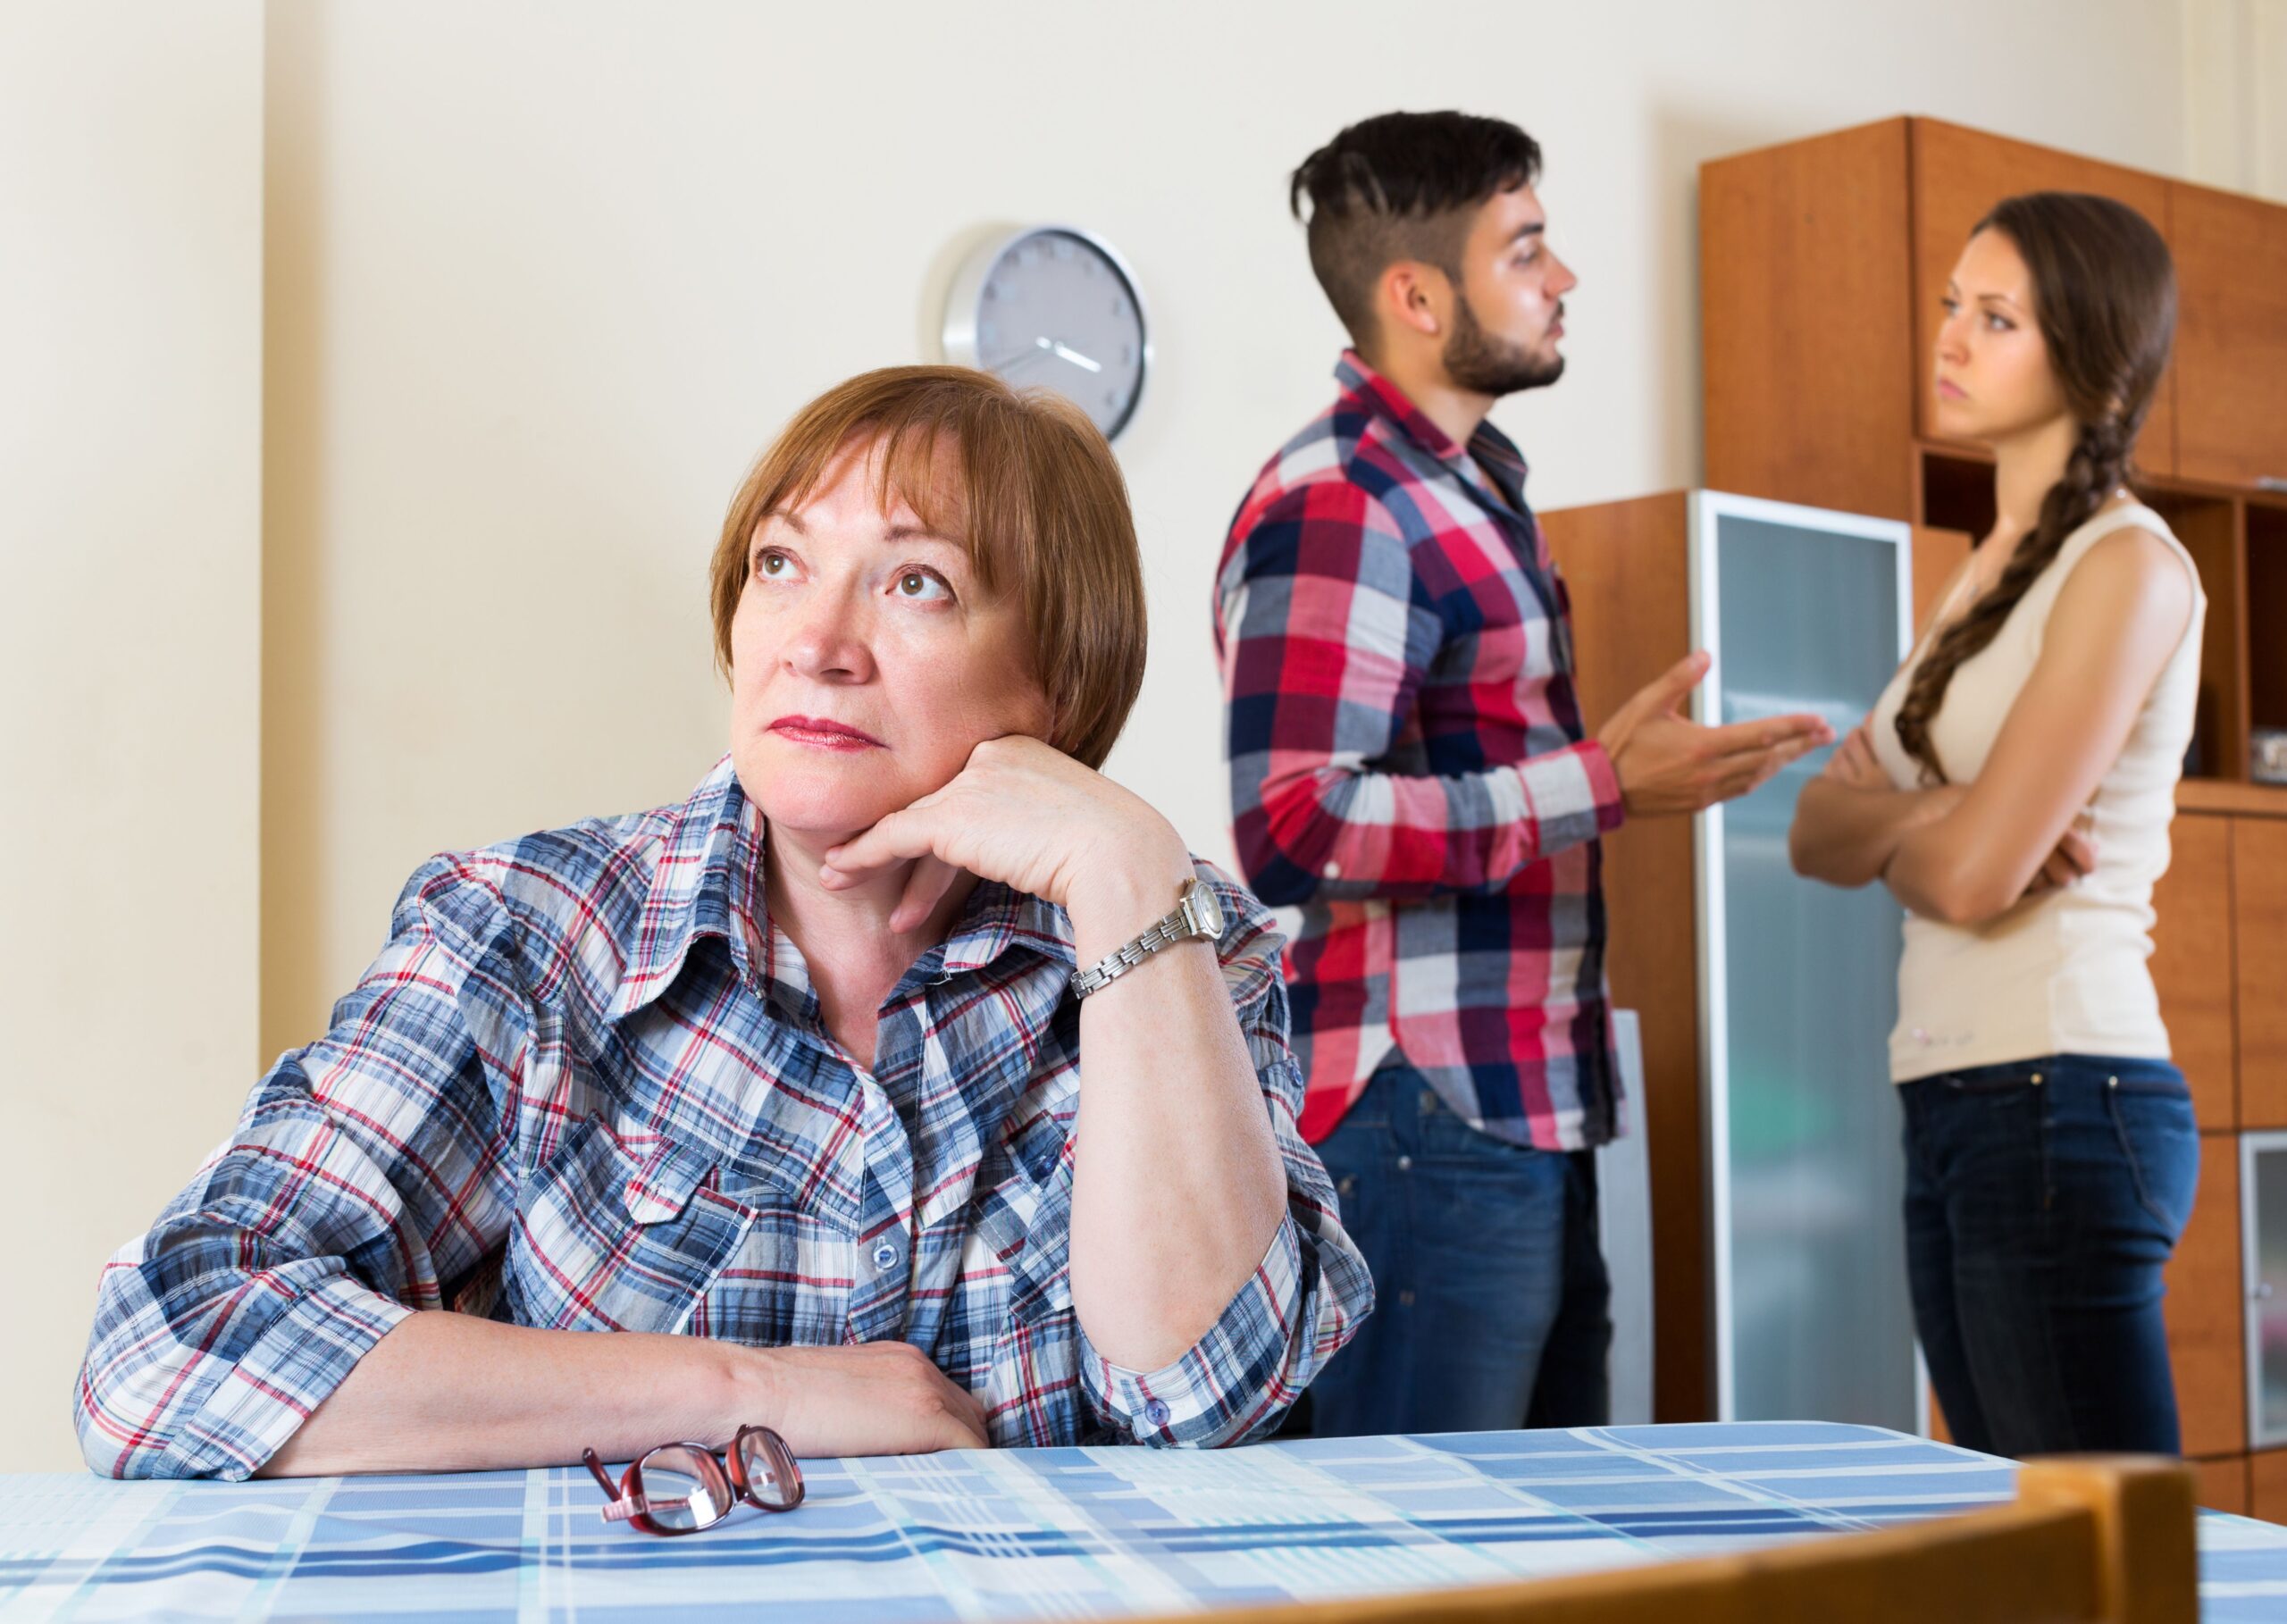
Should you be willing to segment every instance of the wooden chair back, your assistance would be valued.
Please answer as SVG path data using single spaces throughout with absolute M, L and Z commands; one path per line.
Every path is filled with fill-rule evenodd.
M 2181 1462 L 2158 1458 L 2090 1456 L 2035 1461 L 2022 1468 L 2015 1501 L 1985 1510 L 1875 1532 L 1816 1536 L 1755 1551 L 1492 1586 L 1193 1614 L 1191 1624 L 2197 1624 L 2194 1474 Z

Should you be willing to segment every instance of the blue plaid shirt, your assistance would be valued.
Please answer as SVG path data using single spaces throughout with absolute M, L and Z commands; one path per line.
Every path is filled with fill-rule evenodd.
M 424 865 L 399 897 L 390 942 L 317 1043 L 282 1058 L 253 1091 L 233 1134 L 152 1226 L 106 1265 L 75 1415 L 88 1464 L 114 1477 L 245 1477 L 276 1452 L 373 1344 L 414 1309 L 448 1309 L 532 1327 L 687 1333 L 767 1346 L 907 1340 L 984 1402 L 995 1444 L 1234 1444 L 1268 1429 L 1370 1308 L 1371 1285 L 1319 1160 L 1295 1131 L 1303 1084 L 1289 1048 L 1278 937 L 1261 903 L 1203 865 L 1230 923 L 1218 949 L 1290 1182 L 1289 1213 L 1258 1268 L 1194 1348 L 1159 1371 L 1126 1370 L 1096 1355 L 1072 1310 L 1068 1258 L 1080 1061 L 1069 919 L 1041 900 L 980 883 L 947 941 L 918 959 L 883 1006 L 875 1071 L 861 1074 L 826 1032 L 802 958 L 763 907 L 764 824 L 725 758 L 683 805 L 543 833 Z

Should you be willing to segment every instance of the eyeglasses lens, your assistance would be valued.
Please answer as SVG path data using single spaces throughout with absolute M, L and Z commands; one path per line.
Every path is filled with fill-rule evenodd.
M 722 1518 L 731 1507 L 731 1489 L 715 1459 L 676 1445 L 659 1448 L 642 1458 L 641 1486 L 651 1521 L 674 1533 L 702 1529 Z
M 801 1502 L 803 1489 L 799 1469 L 782 1445 L 761 1427 L 742 1429 L 736 1442 L 746 1473 L 749 1492 L 758 1503 L 776 1510 L 789 1509 Z

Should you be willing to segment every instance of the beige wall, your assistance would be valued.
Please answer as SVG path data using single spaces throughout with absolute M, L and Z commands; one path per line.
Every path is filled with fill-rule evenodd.
M 1553 506 L 1689 483 L 1698 465 L 1693 175 L 1704 156 L 1913 109 L 2171 172 L 2183 146 L 2179 14 L 2147 0 L 1935 0 L 1875 6 L 1803 0 L 1560 7 L 1457 0 L 1403 19 L 1385 4 L 1320 0 L 1307 5 L 947 6 L 310 5 L 272 12 L 271 343 L 265 1046 L 302 1041 L 377 945 L 397 884 L 431 850 L 679 796 L 720 750 L 722 706 L 708 669 L 701 570 L 725 501 L 748 458 L 803 398 L 857 369 L 913 358 L 923 273 L 945 243 L 982 219 L 1071 219 L 1104 231 L 1138 267 L 1158 329 L 1158 373 L 1121 450 L 1140 517 L 1152 595 L 1152 659 L 1142 703 L 1110 770 L 1153 798 L 1201 850 L 1228 850 L 1206 604 L 1224 524 L 1259 463 L 1326 399 L 1338 338 L 1283 206 L 1291 166 L 1345 121 L 1394 105 L 1455 105 L 1515 117 L 1544 141 L 1554 239 L 1579 271 L 1567 381 L 1500 413 L 1534 459 L 1536 499 Z
M 1535 462 L 1534 498 L 1552 506 L 1690 483 L 1699 467 L 1693 177 L 1702 157 L 1905 111 L 1924 112 L 2174 173 L 2185 163 L 2189 23 L 2153 0 L 1726 0 L 1564 7 L 1455 0 L 1418 13 L 1358 0 L 1287 4 L 740 6 L 280 3 L 262 15 L 248 4 L 155 11 L 131 36 L 57 4 L 10 15 L 0 82 L 0 241 L 43 227 L 29 258 L 0 257 L 0 355 L 35 350 L 38 410 L 4 393 L 14 503 L 0 615 L 8 769 L 0 838 L 43 860 L 0 883 L 0 995 L 16 1042 L 7 1086 L 34 1100 L 35 1131 L 78 1148 L 0 1197 L 0 1222 L 69 1240 L 6 1264 L 11 1299 L 49 1305 L 0 1355 L 14 1466 L 68 1465 L 63 1408 L 98 1258 L 145 1220 L 221 1133 L 261 1059 L 308 1036 L 379 942 L 398 883 L 431 850 L 681 795 L 719 750 L 723 705 L 708 667 L 703 564 L 744 462 L 803 398 L 859 368 L 915 358 L 922 281 L 945 244 L 982 220 L 1070 219 L 1103 231 L 1138 267 L 1158 328 L 1159 369 L 1121 454 L 1135 491 L 1152 590 L 1153 662 L 1132 730 L 1111 765 L 1211 854 L 1227 850 L 1206 607 L 1224 523 L 1259 463 L 1326 399 L 1338 338 L 1283 208 L 1286 172 L 1343 121 L 1392 106 L 1456 105 L 1517 118 L 1544 141 L 1554 238 L 1580 272 L 1565 382 L 1501 411 Z M 262 1014 L 254 1034 L 255 648 L 261 640 Z M 254 577 L 258 381 L 262 594 Z
M 2287 0 L 2182 0 L 2185 133 L 2184 176 L 2204 183 L 2287 202 Z
M 1 1191 L 0 1470 L 75 1467 L 69 1405 L 101 1262 L 151 1217 L 228 1127 L 247 1084 L 257 1026 L 256 941 L 263 13 L 256 0 L 186 6 L 151 3 L 0 8 L 0 1074 L 10 1136 Z

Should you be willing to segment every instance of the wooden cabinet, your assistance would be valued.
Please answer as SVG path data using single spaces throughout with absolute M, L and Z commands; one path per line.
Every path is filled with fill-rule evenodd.
M 2255 1452 L 2249 1459 L 2249 1502 L 2248 1515 L 2266 1520 L 2287 1525 L 2287 1449 Z
M 2287 728 L 2287 636 L 2281 633 L 2287 625 L 2287 493 L 2249 499 L 2241 507 L 2242 532 L 2237 557 L 2243 569 L 2239 584 L 2247 624 L 2241 632 L 2248 720 L 2254 727 Z M 2249 636 L 2249 630 L 2261 631 L 2262 636 Z
M 1606 841 L 1604 866 L 1609 977 L 1615 1007 L 1638 1010 L 1643 1065 L 1654 1251 L 1655 1419 L 1663 1422 L 1706 1419 L 1713 1376 L 1706 1335 L 1713 1311 L 1706 1266 L 1707 1200 L 1701 1130 L 1699 993 L 1694 950 L 1697 931 L 1692 821 L 1671 816 L 1626 823 Z M 1688 496 L 1677 492 L 1540 516 L 1571 596 L 1582 714 L 1599 720 L 1666 670 L 1690 646 L 1689 592 L 1680 540 L 1688 534 Z
M 1700 252 L 1706 466 L 1713 489 L 1899 519 L 1910 513 L 1908 452 L 1913 435 L 1915 364 L 1912 356 L 1907 120 L 1894 119 L 1703 165 Z
M 2233 820 L 2234 926 L 2241 1126 L 2252 1128 L 2287 1128 L 2287 819 L 2245 817 Z
M 2287 639 L 2263 640 L 2262 628 L 2287 620 L 2287 498 L 2254 490 L 2258 477 L 2287 473 L 2287 208 L 1928 119 L 1902 117 L 1704 163 L 1699 213 L 1706 484 L 1712 489 L 1877 515 L 1981 537 L 1994 518 L 1990 453 L 1936 437 L 1930 389 L 1941 293 L 1970 230 L 2000 198 L 2038 189 L 2094 190 L 2137 208 L 2171 241 L 2180 280 L 2178 342 L 2137 450 L 2151 497 L 2196 557 L 2211 606 L 2202 663 L 2197 775 L 2245 781 L 2250 725 L 2287 725 Z
M 2232 953 L 2232 825 L 2228 817 L 2181 814 L 2171 827 L 2171 867 L 2155 889 L 2155 950 L 2150 965 L 2174 1059 L 2191 1085 L 2199 1125 L 2204 1130 L 2233 1130 L 2240 1122 L 2235 1079 L 2233 983 L 2216 969 Z
M 2184 476 L 2245 486 L 2266 476 L 2287 479 L 2287 208 L 2241 196 L 2178 182 L 2173 188 L 2172 246 L 2176 258 L 2179 289 L 2176 356 L 2179 416 L 2177 469 Z
M 1931 119 L 1908 119 L 1914 241 L 1914 353 L 1919 364 L 1914 381 L 1917 426 L 1924 438 L 1938 439 L 1933 419 L 1932 363 L 1942 313 L 1940 303 L 1954 266 L 1976 223 L 2004 197 L 2037 190 L 2087 191 L 2115 198 L 2137 210 L 2165 236 L 2169 229 L 2170 182 L 2157 176 Z M 2147 472 L 2166 474 L 2175 471 L 2171 380 L 2164 378 L 2141 437 L 2138 458 Z
M 1711 489 L 1905 520 L 1914 525 L 1917 623 L 1926 621 L 1938 583 L 1994 519 L 1991 453 L 1937 438 L 1928 392 L 1942 291 L 1971 228 L 1999 198 L 2040 188 L 2094 191 L 2128 203 L 2160 229 L 2176 261 L 2180 299 L 2174 356 L 2138 449 L 2148 496 L 2192 555 L 2208 599 L 2191 774 L 2179 790 L 2173 867 L 2156 889 L 2154 975 L 2174 1053 L 2191 1086 L 2204 1149 L 2199 1204 L 2170 1268 L 2166 1310 L 2187 1453 L 2202 1458 L 2203 1493 L 2225 1508 L 2242 1493 L 2257 1515 L 2287 1520 L 2287 1449 L 2249 1455 L 2239 1196 L 2241 1130 L 2287 1128 L 2287 791 L 2249 783 L 2249 732 L 2287 722 L 2287 495 L 2256 486 L 2287 467 L 2287 208 L 1926 119 L 1902 117 L 1704 163 L 1699 200 L 1706 483 Z M 1672 1351 L 1669 1302 L 1705 1304 L 1705 1286 L 1680 1280 L 1662 1286 L 1662 1369 L 1699 1356 Z M 1602 609 L 1609 623 L 1632 619 L 1638 583 L 1628 582 L 1629 601 Z M 1687 1184 L 1696 1226 L 1701 1190 L 1696 1157 Z
M 1965 532 L 1927 526 L 1914 527 L 1913 562 L 1914 621 L 1917 639 L 1929 629 L 1946 589 L 1973 550 L 1973 538 Z
M 2197 1478 L 2197 1504 L 2201 1507 L 2239 1515 L 2249 1515 L 2249 1464 L 2248 1457 L 2235 1455 L 2218 1460 L 2193 1462 Z
M 2199 1457 L 2243 1452 L 2248 1445 L 2238 1137 L 2233 1134 L 2202 1134 L 2199 1180 L 2194 1210 L 2166 1270 L 2166 1318 L 2185 1454 Z

